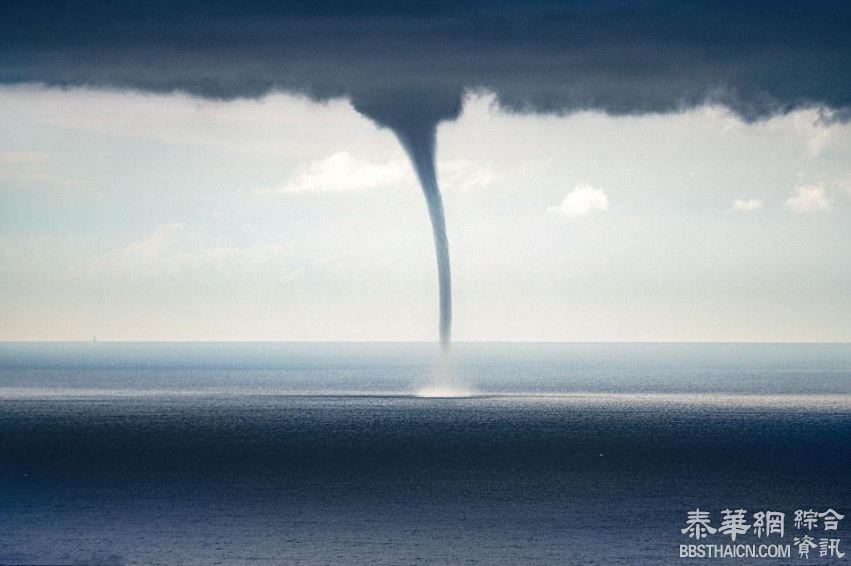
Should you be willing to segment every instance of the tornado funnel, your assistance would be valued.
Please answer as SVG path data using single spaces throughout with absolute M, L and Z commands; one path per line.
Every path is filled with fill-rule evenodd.
M 395 132 L 410 158 L 415 169 L 427 203 L 433 234 L 437 265 L 439 292 L 439 334 L 442 349 L 448 350 L 451 337 L 452 303 L 450 256 L 442 197 L 438 186 L 435 165 L 436 126 L 422 130 Z
M 355 99 L 354 105 L 357 110 L 379 124 L 392 130 L 404 148 L 413 165 L 427 203 L 435 246 L 439 293 L 439 334 L 441 346 L 444 352 L 448 352 L 451 338 L 452 308 L 451 276 L 449 248 L 442 197 L 438 186 L 435 162 L 437 125 L 440 121 L 456 118 L 461 110 L 461 95 L 454 91 L 438 93 L 408 92 L 397 92 L 374 94 L 364 99 Z

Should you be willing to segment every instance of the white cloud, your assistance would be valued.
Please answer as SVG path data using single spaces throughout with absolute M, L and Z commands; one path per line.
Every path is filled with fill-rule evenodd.
M 785 207 L 796 212 L 821 211 L 829 210 L 831 204 L 825 190 L 824 185 L 811 185 L 803 186 L 798 188 L 795 196 L 788 198 L 785 203 Z
M 439 176 L 439 181 L 442 189 L 448 191 L 459 191 L 464 192 L 479 189 L 487 186 L 491 184 L 496 180 L 496 176 L 492 170 L 486 166 L 481 166 L 471 161 L 463 159 L 441 162 L 438 164 Z
M 260 278 L 274 278 L 278 280 L 292 280 L 300 275 L 301 269 L 292 265 L 289 250 L 286 246 L 274 243 L 243 245 L 229 245 L 212 237 L 203 229 L 178 223 L 159 225 L 150 233 L 124 247 L 114 259 L 112 266 L 121 272 L 136 276 L 186 275 L 192 273 L 204 276 L 208 281 L 210 277 L 245 280 L 256 280 Z
M 731 208 L 735 211 L 740 212 L 748 212 L 757 210 L 763 207 L 763 203 L 760 199 L 756 198 L 751 198 L 747 199 L 736 199 L 733 203 Z
M 205 100 L 179 93 L 164 95 L 126 91 L 106 91 L 83 88 L 58 89 L 32 85 L 2 85 L 0 89 L 0 111 L 4 122 L 19 121 L 39 124 L 55 131 L 67 131 L 128 139 L 146 140 L 164 144 L 217 149 L 232 155 L 258 155 L 304 161 L 327 147 L 325 140 L 339 138 L 343 129 L 347 138 L 374 138 L 374 126 L 355 111 L 347 101 L 337 100 L 317 105 L 306 98 L 283 94 L 272 94 L 261 98 L 226 101 Z M 388 136 L 385 146 L 395 146 L 397 141 Z
M 12 183 L 18 183 L 30 185 L 53 185 L 76 186 L 80 184 L 79 180 L 63 175 L 57 172 L 49 156 L 43 152 L 35 151 L 0 151 L 0 180 Z
M 549 207 L 549 211 L 558 212 L 565 215 L 574 216 L 584 215 L 592 211 L 606 211 L 608 208 L 608 199 L 603 190 L 594 188 L 589 185 L 577 185 L 575 189 L 565 196 L 562 202 L 559 206 Z
M 407 159 L 399 159 L 383 162 L 373 162 L 358 158 L 347 151 L 340 151 L 325 158 L 313 161 L 304 171 L 286 184 L 278 188 L 254 189 L 253 194 L 297 194 L 321 192 L 336 192 L 369 190 L 389 187 L 416 186 L 417 182 L 413 168 Z M 465 159 L 443 161 L 438 164 L 440 186 L 443 190 L 464 192 L 478 189 L 490 185 L 496 180 L 496 176 L 490 168 Z
M 48 162 L 47 156 L 43 152 L 27 151 L 0 151 L 0 164 L 4 169 L 7 167 L 44 165 Z
M 851 175 L 849 175 L 837 181 L 836 184 L 839 188 L 851 195 Z
M 312 162 L 305 171 L 282 187 L 271 189 L 261 189 L 252 191 L 257 194 L 282 193 L 295 194 L 322 192 L 335 192 L 367 190 L 413 183 L 414 179 L 411 167 L 401 160 L 378 163 L 363 160 L 356 157 L 347 151 L 340 151 L 328 157 Z
M 794 128 L 804 139 L 810 159 L 818 156 L 822 151 L 832 140 L 834 136 L 834 129 L 821 118 L 825 111 L 820 112 L 813 110 L 795 113 L 793 120 Z

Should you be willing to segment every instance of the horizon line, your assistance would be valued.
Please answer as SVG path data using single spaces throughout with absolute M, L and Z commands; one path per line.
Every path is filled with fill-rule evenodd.
M 440 345 L 437 340 L 122 340 L 97 339 L 65 340 L 24 340 L 0 340 L 0 345 L 11 344 L 387 344 Z M 585 345 L 596 344 L 637 344 L 700 345 L 732 345 L 739 344 L 762 345 L 851 345 L 851 340 L 806 341 L 798 340 L 754 340 L 734 341 L 712 340 L 462 340 L 451 342 L 454 345 L 489 344 L 581 344 Z

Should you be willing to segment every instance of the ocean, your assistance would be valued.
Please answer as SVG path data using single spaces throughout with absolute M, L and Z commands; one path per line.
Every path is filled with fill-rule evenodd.
M 456 344 L 446 365 L 433 344 L 117 343 L 37 344 L 0 343 L 0 564 L 345 564 L 678 564 L 696 561 L 681 557 L 682 545 L 789 545 L 789 557 L 701 559 L 696 562 L 791 564 L 835 562 L 836 556 L 818 556 L 834 538 L 838 553 L 851 549 L 851 344 Z M 754 512 L 784 512 L 784 533 L 756 535 Z M 689 511 L 707 511 L 715 532 L 698 542 L 686 532 Z M 796 510 L 845 514 L 833 531 L 822 516 L 812 529 L 794 523 Z M 735 538 L 721 530 L 722 518 L 741 509 L 749 529 Z M 795 540 L 808 535 L 814 540 L 808 559 L 801 559 Z

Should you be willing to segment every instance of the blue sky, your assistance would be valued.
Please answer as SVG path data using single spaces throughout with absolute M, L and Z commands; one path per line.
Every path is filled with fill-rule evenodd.
M 0 307 L 3 317 L 0 339 L 229 340 L 432 340 L 436 321 L 434 246 L 423 199 L 400 140 L 417 164 L 433 211 L 440 210 L 431 172 L 434 132 L 453 263 L 454 337 L 461 340 L 592 340 L 845 341 L 851 339 L 849 303 L 849 121 L 851 113 L 851 4 L 840 0 L 630 1 L 569 0 L 416 2 L 253 2 L 99 1 L 60 3 L 37 0 L 0 6 Z M 441 214 L 431 215 L 440 241 Z
M 425 205 L 404 153 L 389 130 L 380 130 L 342 99 L 322 104 L 280 93 L 253 100 L 211 101 L 188 96 L 23 85 L 0 88 L 0 340 L 200 340 L 434 340 L 437 320 L 434 253 Z M 748 124 L 722 107 L 710 105 L 672 114 L 614 117 L 591 111 L 562 116 L 515 114 L 498 109 L 491 93 L 468 94 L 460 119 L 439 126 L 438 165 L 446 206 L 455 287 L 455 338 L 459 340 L 580 340 L 851 341 L 851 253 L 851 127 L 824 119 L 829 110 L 807 109 Z

